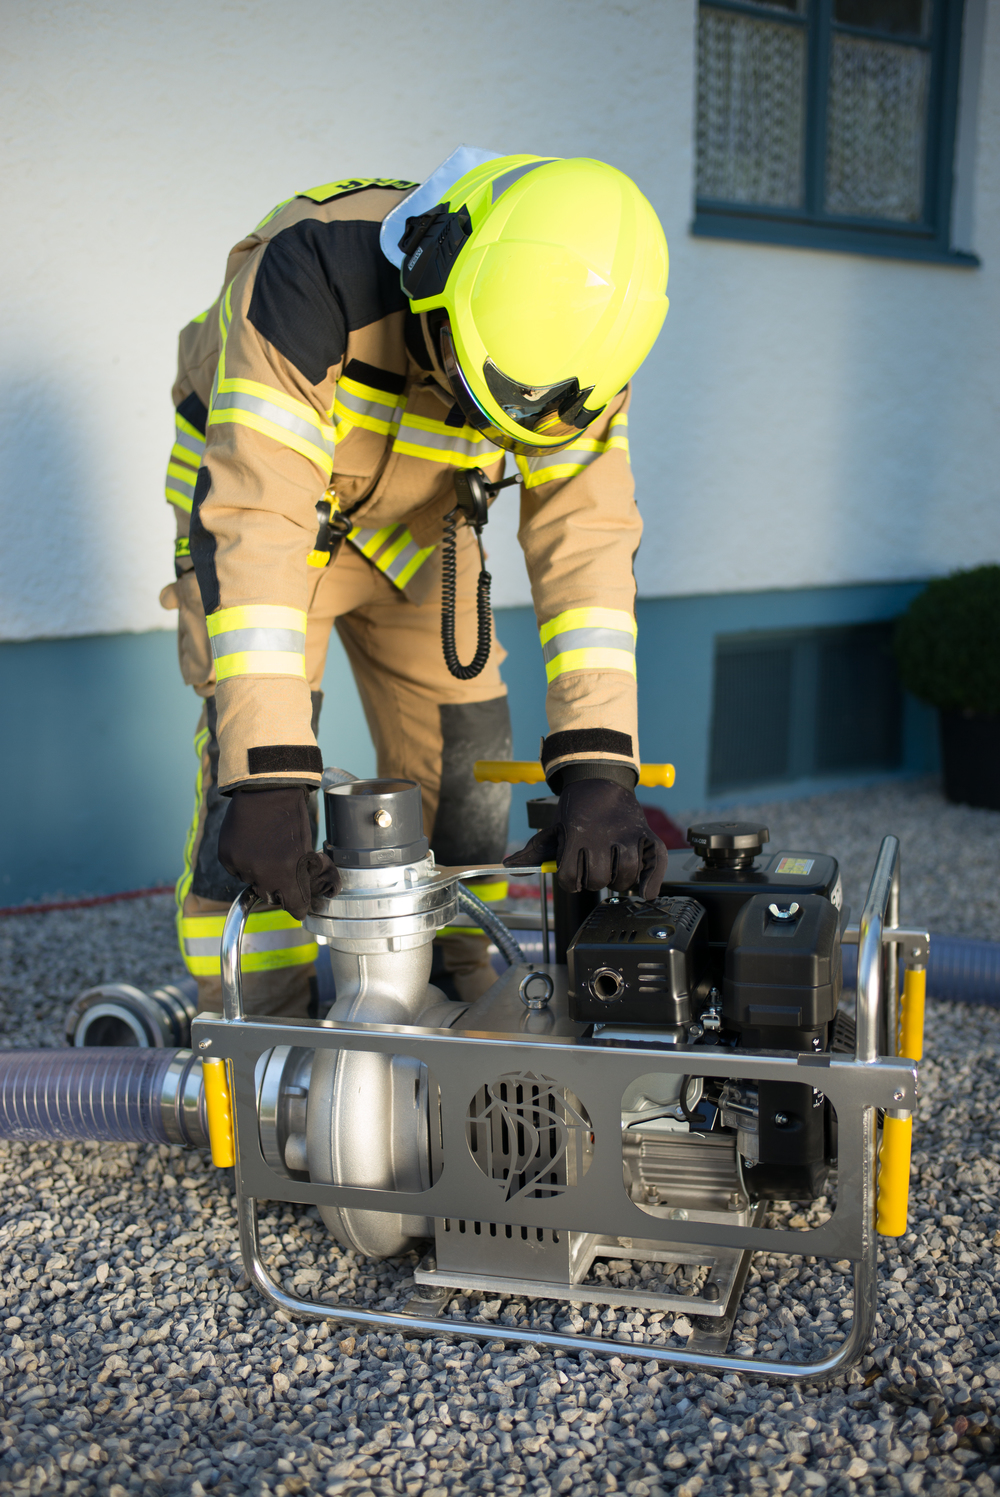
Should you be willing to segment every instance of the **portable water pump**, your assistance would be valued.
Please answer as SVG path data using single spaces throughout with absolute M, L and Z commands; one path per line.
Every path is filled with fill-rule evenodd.
M 264 1295 L 290 1313 L 425 1332 L 496 1335 L 497 1325 L 443 1313 L 450 1297 L 472 1291 L 675 1312 L 694 1318 L 686 1347 L 627 1342 L 630 1357 L 812 1381 L 850 1366 L 870 1343 L 876 1307 L 876 1232 L 904 1232 L 927 935 L 898 928 L 898 841 L 884 838 L 859 924 L 849 925 L 836 861 L 820 853 L 766 850 L 767 829 L 754 824 L 708 823 L 690 829 L 691 850 L 673 853 L 657 899 L 555 895 L 556 961 L 529 964 L 494 913 L 463 888 L 463 880 L 537 870 L 439 867 L 422 834 L 419 788 L 412 781 L 360 780 L 332 771 L 323 777 L 328 851 L 342 873 L 339 895 L 317 901 L 304 923 L 329 950 L 337 997 L 324 1020 L 249 1019 L 243 1014 L 239 947 L 255 897 L 248 889 L 233 903 L 222 938 L 223 1015 L 194 1018 L 191 1052 L 163 1052 L 159 1127 L 168 1140 L 197 1143 L 208 1134 L 217 1163 L 234 1163 L 242 1250 L 246 1272 Z M 845 1341 L 821 1362 L 798 1364 L 730 1355 L 726 1350 L 754 1250 L 853 1260 L 855 1318 Z M 434 1241 L 415 1274 L 419 1290 L 403 1312 L 315 1302 L 287 1292 L 260 1258 L 256 1200 L 314 1203 L 337 1241 L 371 1257 L 390 1257 Z M 511 966 L 471 1005 L 450 1001 L 430 984 L 431 942 L 463 910 L 491 934 Z M 592 1272 L 599 1259 L 623 1259 L 671 1272 L 699 1270 L 684 1286 L 617 1288 Z M 768 1201 L 832 1195 L 837 1201 L 828 1219 L 806 1231 L 763 1225 Z M 609 1353 L 626 1342 L 504 1324 L 503 1339 Z M 856 1022 L 840 1008 L 843 944 L 859 945 Z M 28 1124 L 0 1070 L 0 1132 L 24 1138 Z M 535 825 L 553 812 L 551 802 L 532 802 Z M 879 1162 L 875 1160 L 879 1112 L 884 1114 Z

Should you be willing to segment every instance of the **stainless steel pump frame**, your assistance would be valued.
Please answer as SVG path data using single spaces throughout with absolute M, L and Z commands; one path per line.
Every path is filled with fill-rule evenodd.
M 870 1344 L 877 1306 L 876 1230 L 876 1108 L 903 1115 L 915 1110 L 916 1066 L 905 1059 L 878 1056 L 881 1005 L 894 1009 L 896 947 L 921 935 L 897 929 L 899 842 L 892 836 L 883 839 L 859 924 L 845 938 L 858 940 L 856 1055 L 728 1052 L 686 1045 L 665 1050 L 606 1048 L 582 1039 L 317 1021 L 249 1019 L 243 1013 L 240 953 L 245 924 L 256 902 L 249 888 L 239 895 L 227 916 L 222 941 L 223 1017 L 200 1014 L 193 1023 L 193 1042 L 199 1053 L 227 1059 L 233 1099 L 236 1195 L 242 1257 L 247 1276 L 272 1304 L 295 1315 L 394 1330 L 541 1344 L 569 1353 L 619 1354 L 667 1365 L 801 1382 L 828 1379 L 852 1365 Z M 854 1264 L 853 1323 L 842 1345 L 822 1359 L 807 1364 L 681 1349 L 434 1315 L 424 1316 L 306 1300 L 281 1288 L 262 1261 L 257 1220 L 257 1199 L 344 1206 L 613 1236 L 625 1234 L 651 1241 L 849 1259 Z M 649 1071 L 655 1054 L 656 1068 L 671 1073 L 804 1083 L 829 1096 L 838 1118 L 838 1187 L 836 1208 L 827 1223 L 805 1231 L 657 1218 L 631 1201 L 623 1186 L 620 1101 L 629 1083 Z M 280 1045 L 372 1051 L 413 1057 L 426 1064 L 440 1091 L 443 1160 L 439 1176 L 427 1191 L 407 1193 L 291 1180 L 274 1172 L 261 1153 L 254 1072 L 260 1054 Z M 554 1198 L 505 1200 L 504 1182 L 488 1178 L 476 1164 L 466 1140 L 466 1118 L 472 1096 L 501 1073 L 526 1071 L 551 1079 L 581 1100 L 592 1122 L 594 1143 L 590 1167 L 580 1181 Z M 453 878 L 511 869 L 441 870 Z M 572 1299 L 586 1301 L 584 1287 Z

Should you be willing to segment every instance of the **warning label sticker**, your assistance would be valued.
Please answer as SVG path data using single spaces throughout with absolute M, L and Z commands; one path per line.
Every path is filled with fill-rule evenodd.
M 774 873 L 796 876 L 805 876 L 810 873 L 814 865 L 815 860 L 806 858 L 786 856 L 781 858 L 774 869 Z

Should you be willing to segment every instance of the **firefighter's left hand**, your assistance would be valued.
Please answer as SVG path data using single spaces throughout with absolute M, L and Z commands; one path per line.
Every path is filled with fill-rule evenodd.
M 553 859 L 557 862 L 557 876 L 561 887 L 570 892 L 597 891 L 606 887 L 622 893 L 636 886 L 644 899 L 656 898 L 667 871 L 667 848 L 649 827 L 633 792 L 614 782 L 597 778 L 577 781 L 566 786 L 560 794 L 557 819 L 552 828 L 536 833 L 522 851 L 503 860 L 507 866 L 537 865 Z
M 333 897 L 340 891 L 340 874 L 327 854 L 313 851 L 306 787 L 257 789 L 243 786 L 233 791 L 219 836 L 219 859 L 225 869 L 254 888 L 259 897 L 281 907 L 301 922 L 315 897 Z

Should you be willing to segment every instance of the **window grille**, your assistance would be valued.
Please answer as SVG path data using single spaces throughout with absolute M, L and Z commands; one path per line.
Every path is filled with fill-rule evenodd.
M 975 263 L 975 257 L 950 250 L 949 223 L 963 0 L 700 0 L 698 20 L 695 233 Z
M 776 633 L 721 637 L 716 641 L 709 768 L 709 792 L 723 793 L 799 779 L 895 769 L 902 764 L 902 696 L 891 651 L 892 623 L 877 623 Z

